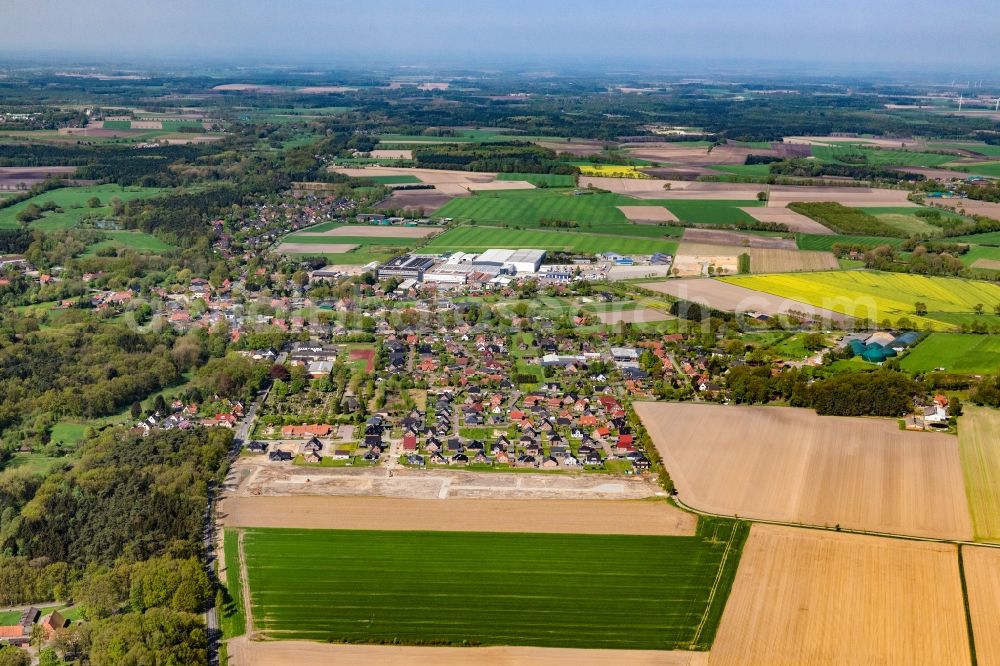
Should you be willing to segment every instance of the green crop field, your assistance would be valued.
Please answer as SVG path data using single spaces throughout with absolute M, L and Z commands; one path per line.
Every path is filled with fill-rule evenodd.
M 869 249 L 884 245 L 888 245 L 898 248 L 903 244 L 904 239 L 897 238 L 866 236 L 829 235 L 808 234 L 796 234 L 797 247 L 802 250 L 825 251 L 832 251 L 833 245 L 838 244 L 862 246 Z
M 98 185 L 96 186 L 72 187 L 61 188 L 45 192 L 30 199 L 0 210 L 0 228 L 17 228 L 21 226 L 16 218 L 17 214 L 31 203 L 41 206 L 50 201 L 63 208 L 63 212 L 48 212 L 40 219 L 30 223 L 31 228 L 46 231 L 75 227 L 83 216 L 90 215 L 111 216 L 113 211 L 110 205 L 111 199 L 116 196 L 123 201 L 154 196 L 164 191 L 158 188 L 123 187 L 116 185 Z M 97 197 L 102 205 L 97 208 L 88 208 L 85 203 L 92 197 Z
M 1000 261 L 1000 248 L 997 247 L 973 245 L 965 254 L 959 256 L 959 258 L 965 266 L 970 266 L 978 260 L 981 259 L 996 261 Z
M 965 150 L 977 153 L 991 157 L 996 157 L 1000 158 L 1000 145 L 994 145 L 972 142 L 968 143 L 948 142 L 936 143 L 929 143 L 928 147 L 934 149 L 944 149 Z
M 713 640 L 748 531 L 747 523 L 702 519 L 696 537 L 652 537 L 599 535 L 246 529 L 245 552 L 255 629 L 270 637 L 341 642 L 381 642 L 647 649 L 709 649 Z
M 846 272 L 820 272 L 805 274 L 746 276 L 722 278 L 726 282 L 798 301 L 878 323 L 888 318 L 893 324 L 905 317 L 921 328 L 926 326 L 936 330 L 953 330 L 958 324 L 979 321 L 988 325 L 1000 323 L 1000 318 L 992 313 L 1000 301 L 1000 285 L 983 281 L 870 271 L 850 271 Z M 928 313 L 919 317 L 914 313 L 916 301 L 925 303 Z M 985 314 L 977 315 L 974 308 L 981 303 Z
M 995 178 L 1000 178 L 1000 162 L 996 161 L 989 162 L 969 163 L 953 163 L 944 166 L 951 168 L 967 173 L 977 175 L 987 176 Z
M 226 585 L 224 589 L 224 597 L 222 606 L 219 610 L 220 626 L 226 639 L 243 635 L 246 630 L 246 621 L 240 576 L 240 562 L 238 542 L 239 531 L 225 528 L 223 537 L 224 549 L 224 563 L 226 571 Z
M 140 253 L 151 254 L 161 254 L 177 248 L 147 233 L 136 231 L 103 231 L 102 234 L 107 238 L 89 246 L 83 256 L 92 255 L 104 248 L 109 247 L 131 249 Z
M 577 184 L 575 177 L 571 175 L 553 174 L 517 173 L 499 173 L 496 180 L 505 181 L 525 181 L 540 186 L 556 188 L 563 187 L 573 187 Z
M 526 248 L 585 253 L 614 252 L 628 254 L 650 254 L 654 252 L 674 253 L 678 245 L 677 241 L 658 239 L 625 237 L 584 233 L 574 230 L 512 230 L 507 228 L 472 226 L 461 226 L 434 238 L 424 249 L 434 252 L 466 251 L 471 252 L 481 251 L 491 248 Z
M 949 241 L 961 242 L 995 247 L 1000 246 L 1000 232 L 991 232 L 979 234 L 969 235 L 950 238 Z
M 995 542 L 1000 541 L 1000 410 L 970 406 L 963 406 L 964 415 L 959 419 L 959 452 L 972 520 L 975 539 Z
M 604 226 L 629 224 L 617 206 L 663 206 L 673 212 L 681 221 L 708 224 L 733 224 L 737 222 L 754 222 L 740 207 L 760 205 L 757 201 L 671 200 L 642 200 L 611 193 L 577 193 L 561 190 L 550 191 L 543 189 L 480 193 L 472 197 L 454 199 L 436 212 L 435 217 L 525 227 L 537 227 L 544 218 L 576 222 L 581 229 L 599 231 Z
M 322 236 L 302 234 L 293 234 L 284 238 L 284 242 L 307 244 L 347 244 L 363 246 L 396 247 L 412 247 L 420 243 L 423 239 L 415 238 L 355 236 Z
M 901 368 L 913 372 L 926 372 L 941 367 L 952 373 L 983 374 L 1000 372 L 1000 336 L 945 333 L 933 333 L 915 347 L 901 359 Z

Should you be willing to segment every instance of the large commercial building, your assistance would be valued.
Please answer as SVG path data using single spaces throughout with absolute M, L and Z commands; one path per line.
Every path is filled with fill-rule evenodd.
M 384 279 L 395 277 L 414 279 L 423 282 L 425 272 L 437 263 L 436 258 L 407 255 L 403 255 L 387 262 L 379 267 L 377 273 L 377 279 Z
M 509 269 L 517 273 L 537 273 L 545 256 L 545 251 L 536 249 L 490 249 L 475 258 L 474 264 L 480 265 L 496 265 L 504 269 Z

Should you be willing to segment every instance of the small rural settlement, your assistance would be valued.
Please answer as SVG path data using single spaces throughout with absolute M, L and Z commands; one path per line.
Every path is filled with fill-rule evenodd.
M 403 665 L 764 666 L 889 665 L 1000 666 L 1000 81 L 995 70 L 1000 13 L 979 0 L 961 8 L 910 2 L 906 30 L 883 3 L 754 7 L 728 0 L 715 7 L 661 3 L 513 3 L 498 9 L 452 3 L 224 3 L 133 6 L 14 1 L 0 19 L 0 666 L 238 666 Z

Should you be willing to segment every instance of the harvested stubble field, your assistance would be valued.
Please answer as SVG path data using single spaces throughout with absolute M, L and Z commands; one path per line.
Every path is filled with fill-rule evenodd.
M 712 666 L 771 666 L 785 664 L 825 666 L 829 664 L 924 664 L 969 666 L 971 659 L 956 546 L 756 524 L 752 529 L 710 659 Z
M 624 663 L 634 666 L 707 666 L 709 653 L 680 650 L 665 651 L 511 647 L 507 646 L 471 648 L 347 645 L 301 641 L 273 641 L 255 642 L 242 638 L 229 642 L 229 655 L 239 666 L 327 666 L 334 663 L 355 666 L 438 666 L 443 663 L 456 666 L 619 666 Z
M 882 533 L 969 540 L 972 530 L 957 441 L 950 435 L 900 431 L 895 420 L 818 416 L 810 410 L 782 407 L 735 407 L 704 404 L 638 403 L 634 406 L 650 433 L 679 492 L 680 499 L 694 509 L 719 514 L 870 531 Z
M 663 500 L 547 500 L 542 503 L 525 500 L 456 499 L 447 500 L 376 497 L 300 496 L 234 496 L 225 498 L 221 506 L 222 522 L 228 527 L 279 527 L 313 529 L 360 529 L 398 531 L 416 528 L 431 531 L 473 532 L 478 531 L 502 532 L 694 536 L 697 520 L 694 515 L 683 511 Z
M 276 252 L 280 254 L 340 254 L 349 252 L 358 248 L 359 244 L 341 243 L 303 242 L 283 242 L 276 248 Z
M 753 207 L 743 209 L 756 220 L 761 222 L 782 224 L 787 226 L 790 231 L 802 233 L 832 235 L 834 232 L 811 218 L 786 208 L 770 207 Z
M 959 450 L 975 536 L 978 540 L 991 541 L 1000 541 L 1000 412 L 982 407 L 964 406 L 959 430 Z
M 838 313 L 801 302 L 742 287 L 731 283 L 709 278 L 699 279 L 671 280 L 662 282 L 643 284 L 643 288 L 673 296 L 686 301 L 696 302 L 717 310 L 742 313 L 747 312 L 759 312 L 772 315 L 791 314 L 799 313 L 843 324 L 850 322 L 851 318 Z
M 1000 666 L 1000 549 L 980 547 L 962 547 L 961 551 L 968 598 L 968 607 L 972 624 L 978 666 Z
M 975 305 L 982 304 L 986 313 L 991 313 L 1000 300 L 1000 286 L 989 282 L 952 278 L 869 271 L 851 271 L 847 272 L 822 272 L 799 275 L 775 275 L 722 278 L 729 283 L 826 308 L 858 318 L 866 318 L 878 323 L 888 318 L 892 323 L 905 316 L 919 327 L 929 326 L 935 330 L 949 330 L 955 327 L 956 318 L 950 315 L 973 315 Z M 918 301 L 925 303 L 929 312 L 923 316 L 914 315 L 914 304 Z
M 647 649 L 708 649 L 715 635 L 749 526 L 742 522 L 701 519 L 696 537 L 679 537 L 495 533 L 245 529 L 243 549 L 255 629 L 270 638 L 307 639 L 337 642 L 435 642 L 455 644 Z M 566 566 L 568 556 L 582 566 Z

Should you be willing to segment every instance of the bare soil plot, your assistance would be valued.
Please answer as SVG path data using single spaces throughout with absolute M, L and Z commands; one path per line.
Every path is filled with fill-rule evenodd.
M 611 500 L 548 500 L 541 502 L 517 500 L 469 499 L 412 499 L 376 497 L 292 496 L 226 497 L 221 507 L 223 525 L 237 527 L 283 527 L 329 529 L 410 530 L 655 535 L 694 535 L 697 518 L 662 500 L 615 501 Z
M 934 205 L 941 205 L 956 210 L 963 210 L 970 215 L 981 215 L 1000 220 L 1000 203 L 997 203 L 966 199 L 953 199 L 944 198 L 931 200 Z
M 306 87 L 298 88 L 296 92 L 307 94 L 319 94 L 357 92 L 357 88 L 341 86 L 308 86 Z
M 901 432 L 895 420 L 818 416 L 810 410 L 780 407 L 735 407 L 704 404 L 638 403 L 634 407 L 648 429 L 678 489 L 681 500 L 696 509 L 719 514 L 861 530 L 884 533 L 952 539 L 970 539 L 972 530 L 956 438 L 944 434 Z
M 612 145 L 605 142 L 578 140 L 564 142 L 554 141 L 540 141 L 535 143 L 540 146 L 561 153 L 567 153 L 572 155 L 585 157 L 596 153 L 600 153 L 606 145 Z
M 972 622 L 977 661 L 980 666 L 1000 666 L 1000 549 L 977 547 L 962 547 L 962 553 L 969 608 Z
M 968 405 L 963 407 L 959 439 L 959 450 L 965 481 L 965 485 L 976 538 L 991 541 L 1000 541 L 1000 411 Z
M 475 647 L 471 648 L 386 646 L 370 645 L 344 645 L 303 641 L 251 641 L 246 636 L 228 641 L 228 652 L 236 666 L 327 666 L 334 663 L 350 666 L 436 666 L 442 664 L 461 666 L 619 666 L 626 663 L 632 666 L 707 666 L 709 654 L 704 652 L 511 647 Z
M 928 543 L 757 524 L 752 527 L 710 657 L 711 666 L 793 664 L 800 666 L 903 664 L 968 665 L 971 661 L 956 547 L 948 544 Z
M 580 499 L 589 500 L 621 500 L 644 499 L 663 495 L 662 489 L 651 476 L 613 476 L 585 474 L 566 474 L 498 473 L 443 469 L 437 470 L 397 468 L 389 478 L 384 468 L 358 467 L 310 467 L 274 464 L 262 457 L 241 457 L 234 465 L 235 488 L 230 492 L 242 496 L 319 495 L 342 496 L 377 496 L 413 499 L 479 499 L 556 500 Z
M 357 248 L 358 244 L 318 243 L 303 243 L 283 242 L 277 248 L 275 252 L 289 254 L 339 254 L 348 252 Z
M 770 191 L 768 207 L 783 207 L 792 202 L 808 202 L 831 201 L 847 206 L 862 207 L 917 207 L 906 198 L 909 191 L 854 187 L 786 186 L 773 186 Z
M 385 238 L 412 238 L 417 239 L 430 237 L 440 233 L 443 229 L 439 227 L 411 227 L 389 226 L 367 226 L 347 225 L 312 235 L 335 237 L 339 236 Z
M 535 189 L 534 185 L 526 181 L 501 181 L 497 180 L 492 182 L 479 182 L 466 184 L 465 188 L 470 191 L 491 191 L 514 190 Z
M 646 222 L 658 223 L 663 222 L 674 222 L 678 221 L 677 216 L 666 208 L 658 206 L 619 206 L 618 208 L 625 216 L 630 221 L 639 223 Z
M 912 173 L 922 175 L 929 179 L 935 179 L 945 181 L 956 179 L 962 179 L 966 178 L 968 174 L 962 172 L 939 168 L 921 167 L 892 167 L 893 170 L 908 173 Z
M 750 269 L 753 274 L 835 270 L 839 269 L 839 262 L 832 252 L 809 251 L 782 249 L 765 249 L 751 248 L 749 252 L 751 256 Z
M 972 268 L 995 270 L 1000 270 L 1000 261 L 996 260 L 982 258 L 975 261 L 971 264 Z
M 748 207 L 741 209 L 759 222 L 785 224 L 790 230 L 796 232 L 813 234 L 834 235 L 833 231 L 814 220 L 806 216 L 786 208 L 758 207 Z
M 236 83 L 228 83 L 219 85 L 213 87 L 212 90 L 217 91 L 234 91 L 241 92 L 245 91 L 264 92 L 272 93 L 277 92 L 281 92 L 283 89 L 277 86 L 258 84 Z
M 594 187 L 598 189 L 620 194 L 625 194 L 634 196 L 656 194 L 657 196 L 666 192 L 664 185 L 671 181 L 651 179 L 631 178 L 626 179 L 589 176 L 582 176 L 579 180 L 580 188 Z M 656 198 L 648 196 L 643 198 Z
M 389 197 L 378 204 L 378 208 L 389 209 L 422 209 L 425 214 L 431 214 L 453 199 L 459 196 L 469 196 L 468 192 L 461 194 L 453 194 L 441 191 L 439 185 L 432 190 L 395 190 Z
M 381 159 L 413 159 L 412 150 L 398 150 L 376 149 L 369 152 L 370 158 Z
M 707 269 L 711 267 L 714 272 L 724 272 L 730 275 L 738 274 L 738 258 L 740 254 L 748 253 L 749 249 L 739 247 L 697 243 L 683 241 L 679 246 L 672 265 L 672 272 L 681 277 L 699 276 L 708 275 Z
M 473 172 L 399 167 L 399 168 L 373 166 L 364 168 L 332 167 L 333 171 L 352 177 L 363 178 L 383 176 L 410 176 L 418 178 L 421 182 L 434 185 L 449 184 L 493 183 L 496 179 L 496 173 L 486 172 Z
M 852 318 L 836 312 L 734 285 L 709 278 L 702 279 L 678 280 L 644 284 L 643 288 L 671 295 L 684 300 L 696 302 L 721 311 L 731 311 L 739 313 L 758 312 L 772 315 L 787 314 L 802 314 L 817 318 L 842 324 L 849 322 Z
M 652 308 L 634 308 L 636 309 L 611 312 L 601 312 L 594 315 L 605 324 L 617 324 L 622 322 L 631 323 L 647 323 L 663 321 L 677 318 L 672 315 Z
M 797 250 L 796 240 L 774 236 L 760 236 L 731 231 L 709 229 L 685 228 L 683 235 L 683 242 L 750 248 L 763 248 Z M 761 210 L 756 208 L 745 208 L 746 211 Z
M 50 166 L 48 167 L 0 167 L 0 190 L 15 190 L 19 185 L 28 188 L 43 181 L 50 176 L 67 177 L 77 170 L 75 166 Z

